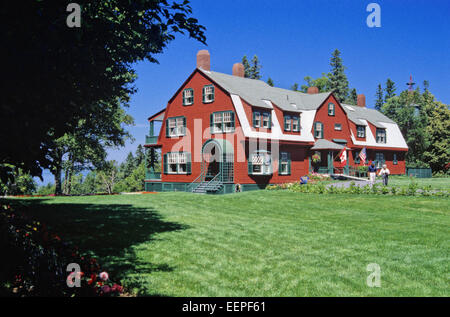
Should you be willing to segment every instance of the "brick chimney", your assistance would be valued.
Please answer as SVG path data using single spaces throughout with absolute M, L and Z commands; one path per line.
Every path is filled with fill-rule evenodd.
M 308 87 L 307 92 L 309 94 L 318 94 L 319 92 L 319 91 L 318 87 L 314 87 L 314 86 L 312 87 Z
M 357 105 L 361 107 L 365 107 L 366 105 L 365 99 L 365 95 L 363 94 L 358 94 L 357 97 Z
M 232 68 L 232 75 L 234 76 L 243 77 L 245 76 L 244 65 L 241 63 L 235 63 Z
M 209 50 L 199 50 L 197 54 L 197 68 L 200 68 L 204 70 L 210 71 L 210 55 L 208 51 Z

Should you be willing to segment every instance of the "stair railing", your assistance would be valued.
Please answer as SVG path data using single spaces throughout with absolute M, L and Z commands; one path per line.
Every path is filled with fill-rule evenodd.
M 217 181 L 217 180 L 215 179 L 220 178 L 221 173 L 220 172 L 214 176 L 206 185 L 205 187 L 208 188 L 210 184 Z
M 199 176 L 192 182 L 187 186 L 187 191 L 191 191 L 191 192 L 195 190 L 195 188 L 196 188 L 201 184 L 203 180 L 204 172 L 201 172 Z

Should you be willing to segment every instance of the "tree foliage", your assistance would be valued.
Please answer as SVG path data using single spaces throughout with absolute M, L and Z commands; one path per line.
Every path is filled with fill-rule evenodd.
M 301 91 L 306 93 L 308 88 L 311 87 L 317 87 L 319 90 L 319 92 L 326 92 L 331 90 L 330 80 L 328 76 L 330 74 L 322 73 L 322 76 L 315 79 L 309 76 L 304 77 L 304 82 L 305 80 L 306 84 L 301 86 Z
M 58 1 L 4 1 L 0 6 L 0 19 L 6 27 L 2 28 L 3 73 L 8 75 L 1 88 L 6 92 L 0 102 L 0 148 L 0 164 L 11 163 L 35 175 L 41 175 L 41 168 L 50 168 L 52 164 L 48 156 L 49 148 L 53 146 L 53 141 L 76 130 L 81 119 L 88 125 L 98 116 L 102 116 L 105 106 L 118 102 L 125 105 L 135 89 L 132 85 L 136 77 L 132 64 L 143 59 L 157 63 L 156 56 L 174 39 L 176 34 L 184 33 L 205 44 L 204 29 L 193 16 L 189 1 L 179 3 L 166 0 L 121 1 L 117 0 L 77 1 L 82 7 L 80 28 L 69 28 L 66 24 L 66 3 Z M 1 168 L 1 176 L 6 178 L 7 168 Z
M 330 88 L 334 91 L 334 95 L 340 102 L 344 102 L 347 98 L 349 93 L 349 85 L 347 77 L 345 74 L 345 68 L 342 60 L 340 51 L 337 48 L 332 54 L 330 61 L 331 71 L 328 75 L 330 82 Z
M 378 84 L 377 88 L 376 93 L 375 109 L 379 111 L 380 111 L 384 103 L 383 94 L 383 90 L 381 84 Z
M 388 78 L 386 82 L 385 95 L 385 101 L 386 103 L 388 99 L 393 97 L 395 94 L 396 89 L 395 84 L 392 80 Z
M 246 78 L 255 79 L 259 79 L 262 77 L 260 71 L 262 67 L 257 56 L 258 55 L 254 55 L 250 63 L 246 55 L 244 55 L 242 59 L 242 63 L 244 67 L 244 77 Z

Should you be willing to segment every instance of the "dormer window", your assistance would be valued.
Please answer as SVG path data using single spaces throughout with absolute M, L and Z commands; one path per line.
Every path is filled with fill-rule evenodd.
M 188 88 L 183 90 L 183 104 L 184 106 L 191 105 L 194 103 L 194 91 L 192 88 Z
M 377 128 L 376 131 L 376 142 L 379 143 L 386 143 L 386 130 L 382 128 Z
M 203 103 L 210 103 L 214 101 L 214 86 L 212 85 L 207 85 L 203 87 Z
M 330 116 L 334 116 L 335 114 L 335 105 L 333 103 L 329 103 L 328 106 L 328 115 Z
M 266 112 L 264 113 L 263 114 L 263 128 L 269 129 L 271 124 L 270 121 L 270 114 Z
M 364 126 L 358 125 L 357 128 L 357 137 L 360 138 L 365 138 L 366 136 L 366 129 L 365 131 L 366 127 Z
M 295 132 L 299 132 L 300 130 L 300 118 L 297 116 L 293 116 L 292 119 L 292 131 Z
M 323 137 L 323 124 L 320 122 L 315 122 L 314 127 L 314 137 L 320 139 L 324 138 Z
M 291 131 L 291 117 L 289 116 L 285 116 L 284 119 L 284 130 L 287 131 Z
M 261 125 L 261 116 L 260 112 L 253 112 L 253 125 L 254 127 L 259 128 Z
M 292 116 L 286 115 L 284 118 L 284 130 L 286 131 L 299 132 L 300 128 L 300 121 L 298 116 Z

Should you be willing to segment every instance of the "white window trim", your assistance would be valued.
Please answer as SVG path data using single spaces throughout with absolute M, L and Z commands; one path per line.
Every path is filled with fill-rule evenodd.
M 194 102 L 194 92 L 192 88 L 187 88 L 183 90 L 183 100 L 186 102 L 183 102 L 184 107 L 185 106 L 192 105 Z M 187 101 L 189 97 L 190 100 L 191 98 L 193 99 L 189 102 Z M 189 91 L 190 96 L 187 96 L 187 94 Z
M 214 102 L 214 97 L 215 99 L 214 93 L 215 95 L 214 88 L 212 85 L 206 85 L 203 87 L 203 91 L 204 97 L 203 103 L 210 103 Z M 212 95 L 212 98 L 208 99 L 208 97 L 211 97 Z

